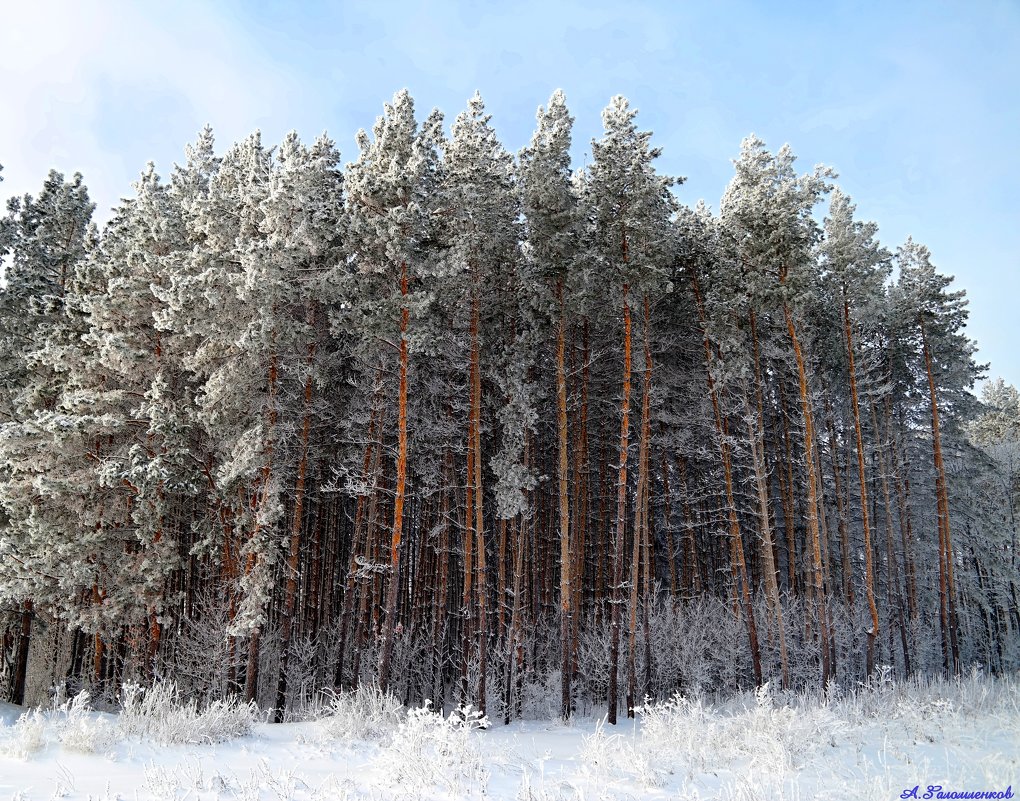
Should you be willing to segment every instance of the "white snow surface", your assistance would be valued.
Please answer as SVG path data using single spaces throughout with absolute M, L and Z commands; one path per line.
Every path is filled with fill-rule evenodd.
M 168 708 L 114 714 L 91 711 L 82 699 L 42 712 L 0 704 L 0 800 L 73 799 L 160 801 L 326 801 L 334 799 L 513 799 L 521 801 L 597 801 L 619 799 L 895 799 L 917 786 L 919 799 L 932 784 L 946 791 L 1020 792 L 1020 684 L 1016 677 L 993 680 L 976 675 L 957 681 L 884 683 L 826 700 L 763 690 L 717 703 L 679 698 L 648 706 L 615 728 L 591 717 L 570 722 L 528 721 L 482 728 L 477 713 L 463 710 L 445 716 L 427 708 L 409 711 L 371 691 L 334 700 L 310 720 L 275 725 L 243 720 L 248 707 L 233 708 L 230 721 L 249 733 L 214 743 L 210 730 L 224 736 L 222 709 L 212 729 L 193 710 L 182 716 Z

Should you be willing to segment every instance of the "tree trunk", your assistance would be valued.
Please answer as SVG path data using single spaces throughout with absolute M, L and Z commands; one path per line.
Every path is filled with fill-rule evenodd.
M 624 348 L 621 411 L 621 426 L 617 496 L 616 532 L 613 550 L 613 571 L 611 593 L 611 632 L 608 701 L 608 722 L 614 726 L 617 721 L 619 652 L 620 646 L 624 546 L 626 533 L 627 481 L 631 379 L 631 317 L 628 299 L 629 285 L 624 283 L 622 293 L 623 300 Z
M 865 560 L 865 587 L 868 606 L 871 619 L 871 627 L 867 632 L 865 670 L 866 676 L 870 677 L 874 671 L 875 644 L 879 630 L 879 621 L 874 590 L 874 573 L 872 561 L 871 533 L 867 498 L 864 450 L 855 365 L 855 354 L 849 304 L 845 287 L 843 297 L 843 310 L 844 332 L 847 344 L 848 366 L 857 458 L 859 487 L 860 491 Z
M 33 604 L 31 600 L 23 601 L 20 626 L 16 647 L 12 681 L 9 698 L 10 702 L 17 705 L 24 705 L 26 689 L 28 660 L 33 614 Z
M 478 614 L 478 637 L 479 659 L 478 708 L 483 715 L 486 711 L 487 650 L 488 646 L 486 554 L 484 535 L 481 430 L 481 404 L 482 400 L 479 332 L 480 298 L 476 287 L 472 310 L 472 343 L 473 385 L 472 389 L 473 443 L 473 477 L 476 550 L 476 586 Z
M 297 477 L 295 481 L 295 496 L 287 565 L 287 578 L 283 613 L 281 622 L 280 663 L 274 714 L 274 720 L 278 723 L 283 722 L 286 700 L 290 646 L 294 627 L 299 571 L 299 560 L 304 513 L 305 493 L 311 420 L 311 409 L 313 389 L 312 369 L 316 347 L 314 340 L 307 344 L 306 372 L 303 400 L 304 406 L 301 430 L 301 446 Z M 314 329 L 314 307 L 309 305 L 307 319 L 310 328 Z
M 400 551 L 402 534 L 407 466 L 407 378 L 409 358 L 407 336 L 409 312 L 406 302 L 408 291 L 408 278 L 406 262 L 401 264 L 401 280 L 400 285 L 402 298 L 399 349 L 398 436 L 398 450 L 393 525 L 391 537 L 389 575 L 385 607 L 379 675 L 380 690 L 385 693 L 389 688 L 391 656 L 397 623 L 397 606 L 400 571 Z
M 692 275 L 692 285 L 702 334 L 705 357 L 707 387 L 712 405 L 723 470 L 730 550 L 731 572 L 734 578 L 734 592 L 738 599 L 735 603 L 743 605 L 756 686 L 761 686 L 763 679 L 758 634 L 753 611 L 733 486 L 731 450 L 712 369 L 713 354 L 708 334 L 704 304 L 697 278 Z
M 573 591 L 571 577 L 572 556 L 571 551 L 568 482 L 567 395 L 565 361 L 565 334 L 566 316 L 563 294 L 563 284 L 560 280 L 555 288 L 559 307 L 559 319 L 557 331 L 557 420 L 560 565 L 561 709 L 561 718 L 569 719 L 571 711 L 571 644 Z
M 473 595 L 474 547 L 474 485 L 475 469 L 474 428 L 475 424 L 473 407 L 475 362 L 474 357 L 474 348 L 472 343 L 468 385 L 469 401 L 467 453 L 466 460 L 466 474 L 463 552 L 463 590 L 462 594 L 463 616 L 461 667 L 461 687 L 462 703 L 467 704 L 469 696 L 469 673 L 472 648 L 474 609 Z M 472 341 L 475 335 L 474 329 L 475 321 L 472 313 Z
M 573 533 L 572 546 L 575 560 L 571 578 L 574 595 L 571 640 L 573 651 L 572 659 L 577 659 L 578 635 L 584 597 L 584 581 L 586 573 L 586 556 L 589 547 L 588 536 L 589 492 L 588 423 L 589 345 L 588 321 L 585 317 L 582 328 L 582 352 L 580 417 L 578 436 L 574 456 L 575 493 L 577 511 L 572 520 Z
M 778 587 L 777 567 L 775 561 L 775 547 L 769 507 L 768 472 L 765 460 L 764 429 L 764 406 L 756 315 L 753 307 L 749 312 L 750 328 L 752 336 L 752 345 L 756 404 L 753 410 L 745 391 L 744 405 L 749 427 L 749 439 L 758 500 L 761 540 L 760 554 L 762 559 L 766 594 L 773 613 L 778 635 L 783 689 L 789 689 L 790 681 L 784 622 Z
M 812 572 L 812 585 L 821 641 L 821 682 L 824 689 L 829 683 L 831 666 L 830 661 L 831 647 L 822 574 L 822 563 L 818 511 L 818 481 L 816 472 L 814 423 L 807 383 L 806 367 L 789 304 L 784 302 L 784 314 L 788 331 L 793 347 L 798 370 L 800 398 L 805 425 L 805 458 L 808 480 L 807 521 L 810 540 Z
M 650 629 L 649 608 L 654 589 L 655 567 L 655 558 L 653 520 L 651 513 L 651 419 L 650 406 L 653 364 L 650 340 L 650 306 L 647 294 L 644 300 L 644 350 L 645 364 L 643 394 L 642 429 L 643 454 L 640 461 L 644 488 L 642 510 L 642 524 L 643 558 L 645 566 L 641 600 L 645 658 L 644 696 L 652 696 L 652 676 L 653 660 Z
M 942 453 L 940 422 L 932 359 L 923 320 L 919 321 L 926 372 L 928 381 L 931 407 L 931 424 L 933 441 L 933 459 L 936 476 L 937 509 L 940 549 L 940 608 L 944 608 L 943 619 L 943 638 L 946 656 L 946 670 L 957 675 L 960 669 L 960 659 L 957 629 L 954 575 L 954 561 L 951 537 L 947 482 Z
M 637 704 L 637 672 L 636 668 L 637 644 L 636 640 L 639 604 L 647 603 L 647 595 L 641 592 L 640 573 L 643 551 L 645 552 L 644 567 L 646 578 L 652 568 L 647 555 L 648 517 L 648 459 L 650 432 L 650 399 L 652 364 L 648 330 L 650 322 L 649 302 L 646 294 L 644 299 L 643 338 L 645 363 L 642 391 L 642 414 L 640 432 L 637 491 L 635 502 L 630 594 L 629 659 L 629 679 L 627 699 L 627 717 L 634 717 L 634 708 Z

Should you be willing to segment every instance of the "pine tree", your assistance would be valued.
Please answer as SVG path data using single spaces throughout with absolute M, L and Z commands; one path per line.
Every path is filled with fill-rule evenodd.
M 261 208 L 260 232 L 265 236 L 264 247 L 252 262 L 260 272 L 247 278 L 246 289 L 268 294 L 272 300 L 262 314 L 271 316 L 273 328 L 270 337 L 279 365 L 278 421 L 288 436 L 282 436 L 277 461 L 294 484 L 289 535 L 283 548 L 286 576 L 280 622 L 280 661 L 275 704 L 276 721 L 282 721 L 287 698 L 289 657 L 296 624 L 298 587 L 301 578 L 299 564 L 309 482 L 313 426 L 321 429 L 321 409 L 315 401 L 315 390 L 327 382 L 327 362 L 337 349 L 323 334 L 327 308 L 338 301 L 337 288 L 330 279 L 341 254 L 343 182 L 339 167 L 339 155 L 332 141 L 323 136 L 306 148 L 294 133 L 290 133 L 279 148 Z
M 278 526 L 284 512 L 279 502 L 281 476 L 273 458 L 278 437 L 279 349 L 277 341 L 280 331 L 274 307 L 279 301 L 280 284 L 261 257 L 264 245 L 262 204 L 267 195 L 272 160 L 258 133 L 233 146 L 218 163 L 211 158 L 211 132 L 205 131 L 191 155 L 195 165 L 180 177 L 179 185 L 199 188 L 183 200 L 189 237 L 195 243 L 176 283 L 164 325 L 195 343 L 194 350 L 185 357 L 184 366 L 198 383 L 195 420 L 209 446 L 205 468 L 224 528 L 209 530 L 201 548 L 223 553 L 223 576 L 237 600 L 230 626 L 231 636 L 248 638 L 245 697 L 253 700 L 257 690 L 259 643 L 279 552 Z
M 808 300 L 813 277 L 811 249 L 820 234 L 811 214 L 818 200 L 829 189 L 826 179 L 834 176 L 831 170 L 821 167 L 799 177 L 794 170 L 795 155 L 785 144 L 775 155 L 768 152 L 763 141 L 751 135 L 742 142 L 740 157 L 735 162 L 736 174 L 723 197 L 721 215 L 741 260 L 752 276 L 781 308 L 797 366 L 799 396 L 804 426 L 805 463 L 808 483 L 807 518 L 811 564 L 811 583 L 820 638 L 821 678 L 823 686 L 830 680 L 833 644 L 830 637 L 822 561 L 822 541 L 819 523 L 819 481 L 816 464 L 816 438 L 807 360 L 795 316 Z
M 612 565 L 611 653 L 609 678 L 608 717 L 610 723 L 616 724 L 618 695 L 618 668 L 621 621 L 627 501 L 627 477 L 629 456 L 632 356 L 632 306 L 644 307 L 643 297 L 661 290 L 670 231 L 668 223 L 673 204 L 669 189 L 674 180 L 656 174 L 652 164 L 661 152 L 650 145 L 651 132 L 638 132 L 634 120 L 636 113 L 623 96 L 615 96 L 603 112 L 604 137 L 592 143 L 593 162 L 586 183 L 585 208 L 592 228 L 593 244 L 593 275 L 588 279 L 607 285 L 612 292 L 619 292 L 617 302 L 622 308 L 623 335 L 622 339 L 623 365 L 616 526 Z M 633 641 L 631 636 L 631 695 L 634 688 Z M 647 454 L 646 431 L 642 423 L 643 454 Z M 639 542 L 643 532 L 635 531 L 632 536 Z
M 445 233 L 450 284 L 460 305 L 468 308 L 468 410 L 467 483 L 464 571 L 465 647 L 462 656 L 463 674 L 466 678 L 470 650 L 472 610 L 477 610 L 477 634 L 479 673 L 477 704 L 485 711 L 489 627 L 483 477 L 483 404 L 482 383 L 483 315 L 493 312 L 494 295 L 501 287 L 512 283 L 518 257 L 517 236 L 518 214 L 513 182 L 513 159 L 499 143 L 479 93 L 468 101 L 468 109 L 457 116 L 445 153 L 441 199 L 446 217 Z
M 897 252 L 896 259 L 899 268 L 898 299 L 900 318 L 909 322 L 909 330 L 921 363 L 929 402 L 932 454 L 936 498 L 939 553 L 939 600 L 944 666 L 947 672 L 958 673 L 960 669 L 960 653 L 955 573 L 957 557 L 953 545 L 948 482 L 943 451 L 943 419 L 947 411 L 951 414 L 958 405 L 970 402 L 967 394 L 983 369 L 973 361 L 975 347 L 962 331 L 969 315 L 963 290 L 946 291 L 953 278 L 937 273 L 927 248 L 909 239 Z
M 380 687 L 385 691 L 389 688 L 393 642 L 398 623 L 398 593 L 401 577 L 401 549 L 408 468 L 408 394 L 410 359 L 415 337 L 412 327 L 412 306 L 416 317 L 424 315 L 429 296 L 421 290 L 421 282 L 433 268 L 434 256 L 427 246 L 432 233 L 435 198 L 428 195 L 438 162 L 436 135 L 442 118 L 435 114 L 419 131 L 414 116 L 413 99 L 405 89 L 397 94 L 374 126 L 372 141 L 363 131 L 359 135 L 360 157 L 349 169 L 347 177 L 350 248 L 364 285 L 358 290 L 366 305 L 360 317 L 366 334 L 388 349 L 393 343 L 398 353 L 397 449 L 395 491 L 379 674 Z M 388 361 L 382 353 L 377 361 Z
M 41 610 L 98 633 L 101 617 L 99 588 L 104 581 L 94 560 L 103 535 L 102 512 L 93 504 L 95 484 L 88 446 L 83 442 L 76 427 L 75 410 L 67 407 L 65 388 L 80 351 L 80 338 L 86 327 L 79 302 L 88 292 L 81 269 L 95 235 L 89 232 L 93 207 L 80 174 L 66 182 L 61 174 L 51 170 L 39 195 L 15 199 L 10 203 L 7 233 L 11 256 L 4 289 L 0 297 L 0 344 L 7 358 L 7 417 L 0 427 L 0 504 L 8 521 L 0 545 L 0 594 L 24 603 L 20 648 L 27 650 L 31 612 Z M 20 659 L 13 694 L 23 697 L 25 661 Z
M 547 110 L 540 107 L 537 116 L 538 125 L 529 147 L 522 151 L 520 159 L 520 185 L 523 209 L 526 217 L 528 255 L 534 271 L 551 285 L 551 315 L 555 318 L 556 340 L 557 466 L 558 515 L 560 550 L 560 633 L 561 715 L 566 720 L 571 714 L 572 635 L 574 624 L 574 583 L 579 578 L 572 575 L 572 547 L 570 533 L 570 502 L 568 490 L 569 469 L 567 407 L 566 345 L 569 295 L 575 291 L 580 230 L 576 196 L 572 185 L 569 153 L 573 120 L 566 108 L 564 93 L 557 91 L 551 96 Z
M 834 284 L 836 301 L 842 308 L 842 321 L 847 354 L 851 409 L 853 416 L 865 564 L 865 589 L 871 621 L 867 634 L 865 674 L 871 676 L 875 663 L 875 642 L 878 635 L 879 621 L 875 598 L 875 587 L 865 461 L 855 354 L 856 348 L 851 306 L 866 312 L 873 298 L 882 294 L 882 288 L 889 274 L 888 255 L 874 240 L 878 227 L 873 223 L 862 223 L 854 219 L 855 206 L 838 188 L 832 194 L 828 216 L 825 221 L 825 239 L 821 246 L 822 265 L 828 280 Z
M 162 333 L 156 326 L 156 317 L 163 305 L 152 288 L 167 283 L 172 262 L 168 257 L 183 245 L 183 217 L 150 163 L 136 184 L 136 196 L 121 203 L 87 266 L 96 289 L 80 303 L 90 328 L 83 338 L 85 346 L 74 383 L 74 402 L 82 411 L 79 426 L 87 442 L 106 441 L 97 460 L 97 484 L 107 490 L 104 506 L 109 509 L 122 508 L 123 550 L 128 555 L 121 574 L 107 583 L 104 604 L 119 606 L 118 618 L 132 627 L 131 641 L 136 645 L 132 657 L 146 675 L 159 648 L 168 575 L 179 568 L 180 538 L 190 525 L 173 512 L 191 493 L 191 485 L 196 479 L 179 436 L 173 397 L 179 390 L 181 372 L 179 362 L 165 353 Z

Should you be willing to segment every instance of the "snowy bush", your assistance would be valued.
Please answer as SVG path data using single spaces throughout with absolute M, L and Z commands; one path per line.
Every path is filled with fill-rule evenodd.
M 119 727 L 122 734 L 152 741 L 162 745 L 222 742 L 244 736 L 250 732 L 259 712 L 254 704 L 245 704 L 235 697 L 215 701 L 200 711 L 196 700 L 183 701 L 175 683 L 162 681 L 145 690 L 138 684 L 126 684 L 123 689 L 123 709 L 119 718 Z
M 93 711 L 90 693 L 84 690 L 62 704 L 59 695 L 48 712 L 34 710 L 21 716 L 0 743 L 0 751 L 23 759 L 41 749 L 46 744 L 46 734 L 51 731 L 63 749 L 84 753 L 107 753 L 126 736 L 162 745 L 210 743 L 222 742 L 250 734 L 258 713 L 257 707 L 232 699 L 215 702 L 200 710 L 196 700 L 182 701 L 175 684 L 167 682 L 145 689 L 135 684 L 126 684 L 123 690 L 123 710 L 119 716 Z
M 58 695 L 51 709 L 45 711 L 36 709 L 23 713 L 12 726 L 2 732 L 0 736 L 0 754 L 21 759 L 27 759 L 44 748 L 47 743 L 47 734 L 55 735 L 55 739 L 66 749 L 83 753 L 105 752 L 117 741 L 115 727 L 105 718 L 92 711 L 90 694 L 83 690 L 73 698 L 65 701 Z
M 601 783 L 606 781 L 618 772 L 622 765 L 626 763 L 629 749 L 624 746 L 625 741 L 623 735 L 618 733 L 606 734 L 606 720 L 604 718 L 596 722 L 595 729 L 592 734 L 582 736 L 581 758 L 586 768 L 596 781 Z
M 12 726 L 2 731 L 3 735 L 0 741 L 0 754 L 20 759 L 26 759 L 42 749 L 45 744 L 44 732 L 45 728 L 45 718 L 39 710 L 32 710 L 22 714 Z
M 162 649 L 154 666 L 157 675 L 174 677 L 183 696 L 199 698 L 220 698 L 229 695 L 230 677 L 243 675 L 245 655 L 227 635 L 230 617 L 229 599 L 212 591 L 200 593 L 193 607 L 193 614 L 182 619 L 172 649 Z
M 315 689 L 322 684 L 324 678 L 320 673 L 320 667 L 328 663 L 325 637 L 304 636 L 291 639 L 287 672 L 287 694 L 285 706 L 288 720 L 315 717 L 319 711 L 316 702 L 320 696 Z
M 409 711 L 405 720 L 398 728 L 388 746 L 378 757 L 378 763 L 393 784 L 404 792 L 410 789 L 423 790 L 438 788 L 462 799 L 475 790 L 483 794 L 488 780 L 488 774 L 479 751 L 471 738 L 472 732 L 489 727 L 488 719 L 469 705 L 460 707 L 447 717 L 431 708 L 431 701 L 423 706 Z
M 108 716 L 92 711 L 90 694 L 86 691 L 82 691 L 59 707 L 58 712 L 64 716 L 57 729 L 57 737 L 62 747 L 67 750 L 83 753 L 107 753 L 119 740 L 117 727 Z
M 652 603 L 649 612 L 649 634 L 652 644 L 654 674 L 653 683 L 664 696 L 680 691 L 690 695 L 738 687 L 745 678 L 741 666 L 749 665 L 749 654 L 742 622 L 735 617 L 722 600 L 707 598 L 681 603 L 663 597 Z
M 595 625 L 594 615 L 585 620 L 579 630 L 575 668 L 578 674 L 579 688 L 588 699 L 603 699 L 607 696 L 609 680 L 609 660 L 611 641 L 609 625 Z
M 363 740 L 381 742 L 389 740 L 405 718 L 405 708 L 394 696 L 382 692 L 377 685 L 358 685 L 356 690 L 330 694 L 324 716 L 321 720 L 322 730 L 325 736 L 332 739 L 349 740 Z
M 525 675 L 521 692 L 521 706 L 523 718 L 545 720 L 558 719 L 561 713 L 561 699 L 559 693 L 561 686 L 561 671 L 557 669 L 551 669 L 542 673 L 533 672 Z
M 847 728 L 825 704 L 809 703 L 797 707 L 777 702 L 766 683 L 755 692 L 743 695 L 725 705 L 708 707 L 701 698 L 690 699 L 678 694 L 663 702 L 648 703 L 634 710 L 641 719 L 640 735 L 624 745 L 625 755 L 617 765 L 649 787 L 663 784 L 669 774 L 680 773 L 689 777 L 723 766 L 743 766 L 756 774 L 780 777 L 797 769 L 821 747 L 835 744 Z

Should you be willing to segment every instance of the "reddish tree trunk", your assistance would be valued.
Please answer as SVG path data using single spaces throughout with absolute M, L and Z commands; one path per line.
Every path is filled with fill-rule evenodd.
M 393 525 L 391 537 L 389 567 L 390 572 L 385 605 L 379 675 L 379 683 L 382 691 L 387 692 L 389 688 L 391 655 L 397 622 L 397 606 L 400 571 L 400 551 L 403 525 L 407 464 L 407 436 L 408 352 L 407 332 L 409 321 L 409 310 L 406 304 L 408 289 L 408 277 L 406 263 L 402 263 L 400 287 L 402 299 L 399 350 L 398 433 L 398 448 Z
M 624 546 L 626 534 L 627 478 L 631 381 L 631 316 L 628 298 L 629 287 L 625 282 L 623 290 L 624 354 L 621 409 L 621 426 L 617 494 L 616 532 L 613 550 L 612 585 L 610 589 L 611 599 L 611 632 L 608 698 L 608 722 L 614 726 L 617 721 L 619 650 L 620 646 Z
M 812 587 L 821 641 L 820 645 L 821 659 L 821 680 L 823 688 L 828 684 L 831 668 L 831 648 L 825 598 L 818 514 L 818 484 L 816 471 L 814 422 L 807 384 L 806 366 L 789 305 L 784 302 L 784 314 L 798 369 L 800 399 L 805 423 L 805 460 L 808 478 L 807 520 L 812 562 Z
M 567 396 L 565 360 L 565 336 L 566 314 L 564 305 L 562 280 L 555 286 L 559 307 L 559 319 L 557 331 L 557 419 L 558 465 L 559 532 L 560 544 L 560 628 L 561 650 L 561 716 L 568 720 L 571 710 L 571 645 L 573 593 L 571 572 L 572 560 L 570 537 L 570 524 L 568 482 Z

